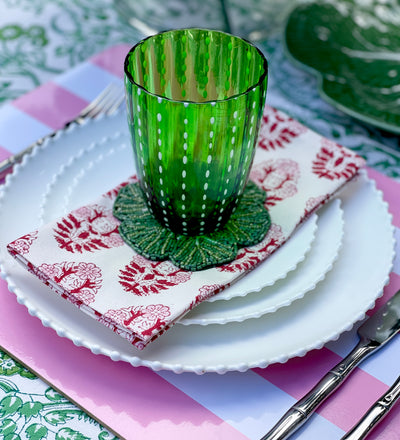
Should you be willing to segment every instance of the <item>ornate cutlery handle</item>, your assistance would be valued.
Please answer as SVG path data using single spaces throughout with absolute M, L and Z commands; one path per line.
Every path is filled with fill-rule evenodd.
M 400 375 L 398 378 L 389 390 L 379 400 L 375 402 L 363 417 L 341 440 L 363 440 L 368 434 L 388 413 L 395 403 L 400 397 Z
M 278 422 L 261 440 L 282 440 L 286 439 L 305 423 L 317 408 L 332 392 L 336 390 L 358 364 L 375 349 L 377 348 L 376 344 L 361 340 L 357 346 L 350 352 L 348 356 L 339 363 L 322 378 L 313 389 L 287 411 L 286 413 Z

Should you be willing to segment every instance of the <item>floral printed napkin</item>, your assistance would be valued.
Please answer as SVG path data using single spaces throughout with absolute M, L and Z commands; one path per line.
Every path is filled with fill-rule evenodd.
M 197 304 L 227 287 L 237 279 L 263 261 L 289 238 L 298 225 L 356 175 L 365 162 L 353 152 L 320 136 L 281 112 L 266 106 L 260 131 L 257 151 L 250 178 L 268 193 L 266 206 L 269 210 L 272 223 L 271 228 L 262 242 L 249 248 L 241 249 L 233 262 L 209 269 L 195 272 L 186 271 L 178 268 L 168 261 L 150 261 L 136 253 L 123 241 L 118 232 L 119 221 L 112 215 L 113 203 L 120 187 L 135 180 L 135 177 L 103 195 L 91 204 L 80 208 L 57 220 L 19 238 L 8 245 L 8 251 L 32 273 L 38 277 L 54 291 L 141 349 L 164 332 Z

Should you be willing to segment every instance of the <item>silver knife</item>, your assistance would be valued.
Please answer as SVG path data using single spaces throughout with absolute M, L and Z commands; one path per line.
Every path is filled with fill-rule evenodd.
M 341 440 L 363 440 L 371 431 L 388 413 L 396 402 L 400 397 L 400 375 L 387 392 L 378 399 L 360 420 Z
M 260 439 L 263 440 L 282 440 L 286 439 L 305 423 L 321 403 L 333 392 L 338 388 L 359 363 L 372 353 L 380 348 L 399 332 L 400 326 L 400 289 L 390 300 L 373 315 L 366 320 L 359 328 L 358 333 L 360 340 L 356 347 L 349 353 L 347 357 L 326 374 L 316 385 L 312 390 L 288 410 L 285 414 L 269 432 Z

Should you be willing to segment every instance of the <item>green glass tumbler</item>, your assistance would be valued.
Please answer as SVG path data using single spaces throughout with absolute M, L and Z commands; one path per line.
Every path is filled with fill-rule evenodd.
M 160 223 L 174 232 L 186 235 L 204 235 L 219 229 L 226 223 L 236 208 L 247 182 L 254 155 L 260 122 L 266 96 L 268 69 L 266 59 L 256 47 L 240 38 L 218 31 L 199 29 L 181 29 L 161 33 L 141 41 L 130 50 L 126 57 L 124 65 L 128 120 L 139 180 L 150 210 Z

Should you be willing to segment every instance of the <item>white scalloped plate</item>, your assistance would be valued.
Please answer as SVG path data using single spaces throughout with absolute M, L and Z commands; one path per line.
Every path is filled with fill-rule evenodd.
M 273 286 L 264 287 L 261 291 L 250 293 L 244 297 L 233 298 L 229 301 L 221 301 L 214 303 L 202 303 L 178 322 L 184 325 L 194 325 L 225 324 L 229 322 L 241 322 L 247 319 L 256 318 L 268 313 L 276 312 L 279 308 L 288 306 L 294 301 L 303 297 L 308 292 L 315 288 L 317 284 L 323 280 L 328 272 L 333 268 L 334 263 L 338 257 L 342 242 L 344 231 L 343 212 L 340 206 L 340 199 L 336 199 L 318 211 L 318 233 L 310 251 L 304 261 L 300 263 L 296 270 L 291 272 L 282 280 L 277 281 Z
M 130 141 L 126 134 L 120 132 L 111 137 L 95 140 L 89 145 L 70 158 L 67 164 L 62 166 L 53 177 L 44 194 L 41 206 L 40 223 L 47 223 L 64 214 L 91 201 L 103 192 L 112 189 L 111 185 L 104 189 L 110 178 L 119 178 L 119 183 L 125 180 L 135 172 L 130 157 L 131 151 Z M 288 242 L 270 256 L 266 262 L 252 271 L 233 285 L 206 301 L 213 302 L 218 299 L 227 300 L 235 297 L 244 296 L 251 292 L 259 291 L 266 286 L 271 286 L 277 281 L 285 278 L 287 274 L 295 270 L 298 264 L 304 260 L 311 249 L 317 230 L 317 215 L 313 214 L 292 236 Z
M 16 167 L 13 175 L 8 177 L 0 195 L 0 259 L 2 275 L 20 303 L 26 306 L 31 314 L 38 317 L 44 325 L 53 328 L 60 336 L 68 338 L 77 345 L 86 347 L 96 354 L 103 354 L 115 360 L 125 361 L 135 366 L 146 366 L 155 370 L 165 369 L 177 372 L 194 372 L 200 374 L 206 372 L 244 371 L 254 367 L 263 367 L 276 362 L 285 362 L 288 358 L 299 356 L 335 338 L 365 316 L 365 312 L 372 307 L 387 281 L 394 259 L 394 231 L 387 205 L 382 199 L 382 195 L 365 175 L 347 185 L 341 196 L 345 227 L 343 245 L 339 258 L 324 280 L 303 298 L 270 314 L 238 323 L 229 323 L 224 325 L 190 326 L 177 325 L 141 352 L 96 321 L 82 313 L 71 304 L 52 292 L 39 280 L 24 269 L 6 252 L 5 244 L 38 226 L 42 197 L 51 179 L 46 169 L 55 171 L 93 139 L 101 139 L 109 134 L 125 130 L 125 115 L 119 115 L 88 123 L 82 128 L 74 127 L 25 158 L 22 165 Z M 105 190 L 122 180 L 111 175 L 104 177 Z M 24 206 L 15 201 L 24 199 Z M 103 189 L 96 187 L 96 195 Z

